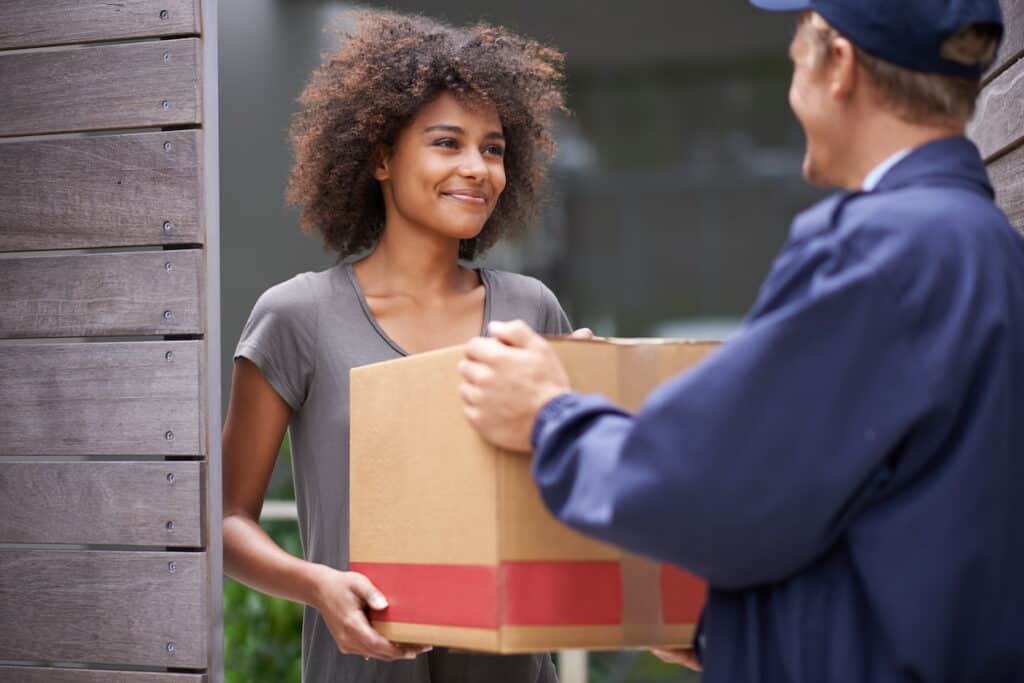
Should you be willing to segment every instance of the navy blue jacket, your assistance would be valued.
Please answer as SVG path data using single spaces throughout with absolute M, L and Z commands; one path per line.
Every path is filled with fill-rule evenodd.
M 567 394 L 546 405 L 534 425 L 534 476 L 546 504 L 560 520 L 589 535 L 681 566 L 706 579 L 711 587 L 700 630 L 706 683 L 971 682 L 1024 681 L 1024 241 L 993 203 L 993 192 L 979 154 L 969 141 L 957 136 L 918 148 L 887 173 L 874 192 L 835 195 L 799 216 L 741 332 L 699 367 L 659 388 L 634 417 L 599 397 Z

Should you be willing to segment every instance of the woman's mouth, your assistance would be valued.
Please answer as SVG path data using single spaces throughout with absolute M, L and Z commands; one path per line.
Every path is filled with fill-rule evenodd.
M 478 206 L 486 205 L 487 201 L 487 195 L 481 191 L 470 189 L 463 189 L 443 192 L 442 195 L 449 198 L 466 204 Z

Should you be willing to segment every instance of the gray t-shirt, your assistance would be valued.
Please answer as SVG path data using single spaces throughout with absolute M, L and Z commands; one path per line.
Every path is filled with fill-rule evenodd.
M 293 411 L 289 427 L 300 532 L 306 560 L 342 569 L 348 569 L 349 473 L 349 370 L 354 367 L 394 359 L 407 354 L 384 332 L 373 317 L 350 265 L 340 264 L 323 272 L 301 274 L 266 291 L 258 300 L 243 330 L 234 356 L 250 359 Z M 413 661 L 389 663 L 340 654 L 334 640 L 317 610 L 306 606 L 303 625 L 303 682 L 308 683 L 469 683 L 473 682 L 546 683 L 556 680 L 549 655 L 493 656 L 458 654 L 439 648 Z M 484 321 L 522 319 L 540 333 L 555 334 L 571 332 L 568 320 L 552 292 L 536 278 L 482 268 L 479 272 L 486 291 Z

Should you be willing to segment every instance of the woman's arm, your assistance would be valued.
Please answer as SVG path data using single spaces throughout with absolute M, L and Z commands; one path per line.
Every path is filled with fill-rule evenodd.
M 319 610 L 342 652 L 389 660 L 415 657 L 423 648 L 395 646 L 371 628 L 364 611 L 368 605 L 376 609 L 387 607 L 385 597 L 361 574 L 341 571 L 295 557 L 280 548 L 258 524 L 265 494 L 279 448 L 291 415 L 291 408 L 277 393 L 254 364 L 243 358 L 235 362 L 228 412 L 223 433 L 223 537 L 225 573 L 261 592 L 315 607 Z

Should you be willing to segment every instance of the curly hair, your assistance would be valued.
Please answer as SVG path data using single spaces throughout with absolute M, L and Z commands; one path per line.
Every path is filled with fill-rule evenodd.
M 299 99 L 304 108 L 293 117 L 290 134 L 295 161 L 288 181 L 287 200 L 300 207 L 303 230 L 321 237 L 325 247 L 344 258 L 374 246 L 384 231 L 385 217 L 383 194 L 372 172 L 380 150 L 394 144 L 400 132 L 423 106 L 445 91 L 464 101 L 493 106 L 500 118 L 506 140 L 506 187 L 479 236 L 460 242 L 459 258 L 472 259 L 482 254 L 500 238 L 516 232 L 535 218 L 540 193 L 556 144 L 550 132 L 550 116 L 556 111 L 566 111 L 562 90 L 564 58 L 560 52 L 499 27 L 482 24 L 460 29 L 420 16 L 364 10 L 347 13 L 356 28 L 343 34 L 343 46 L 316 69 Z

